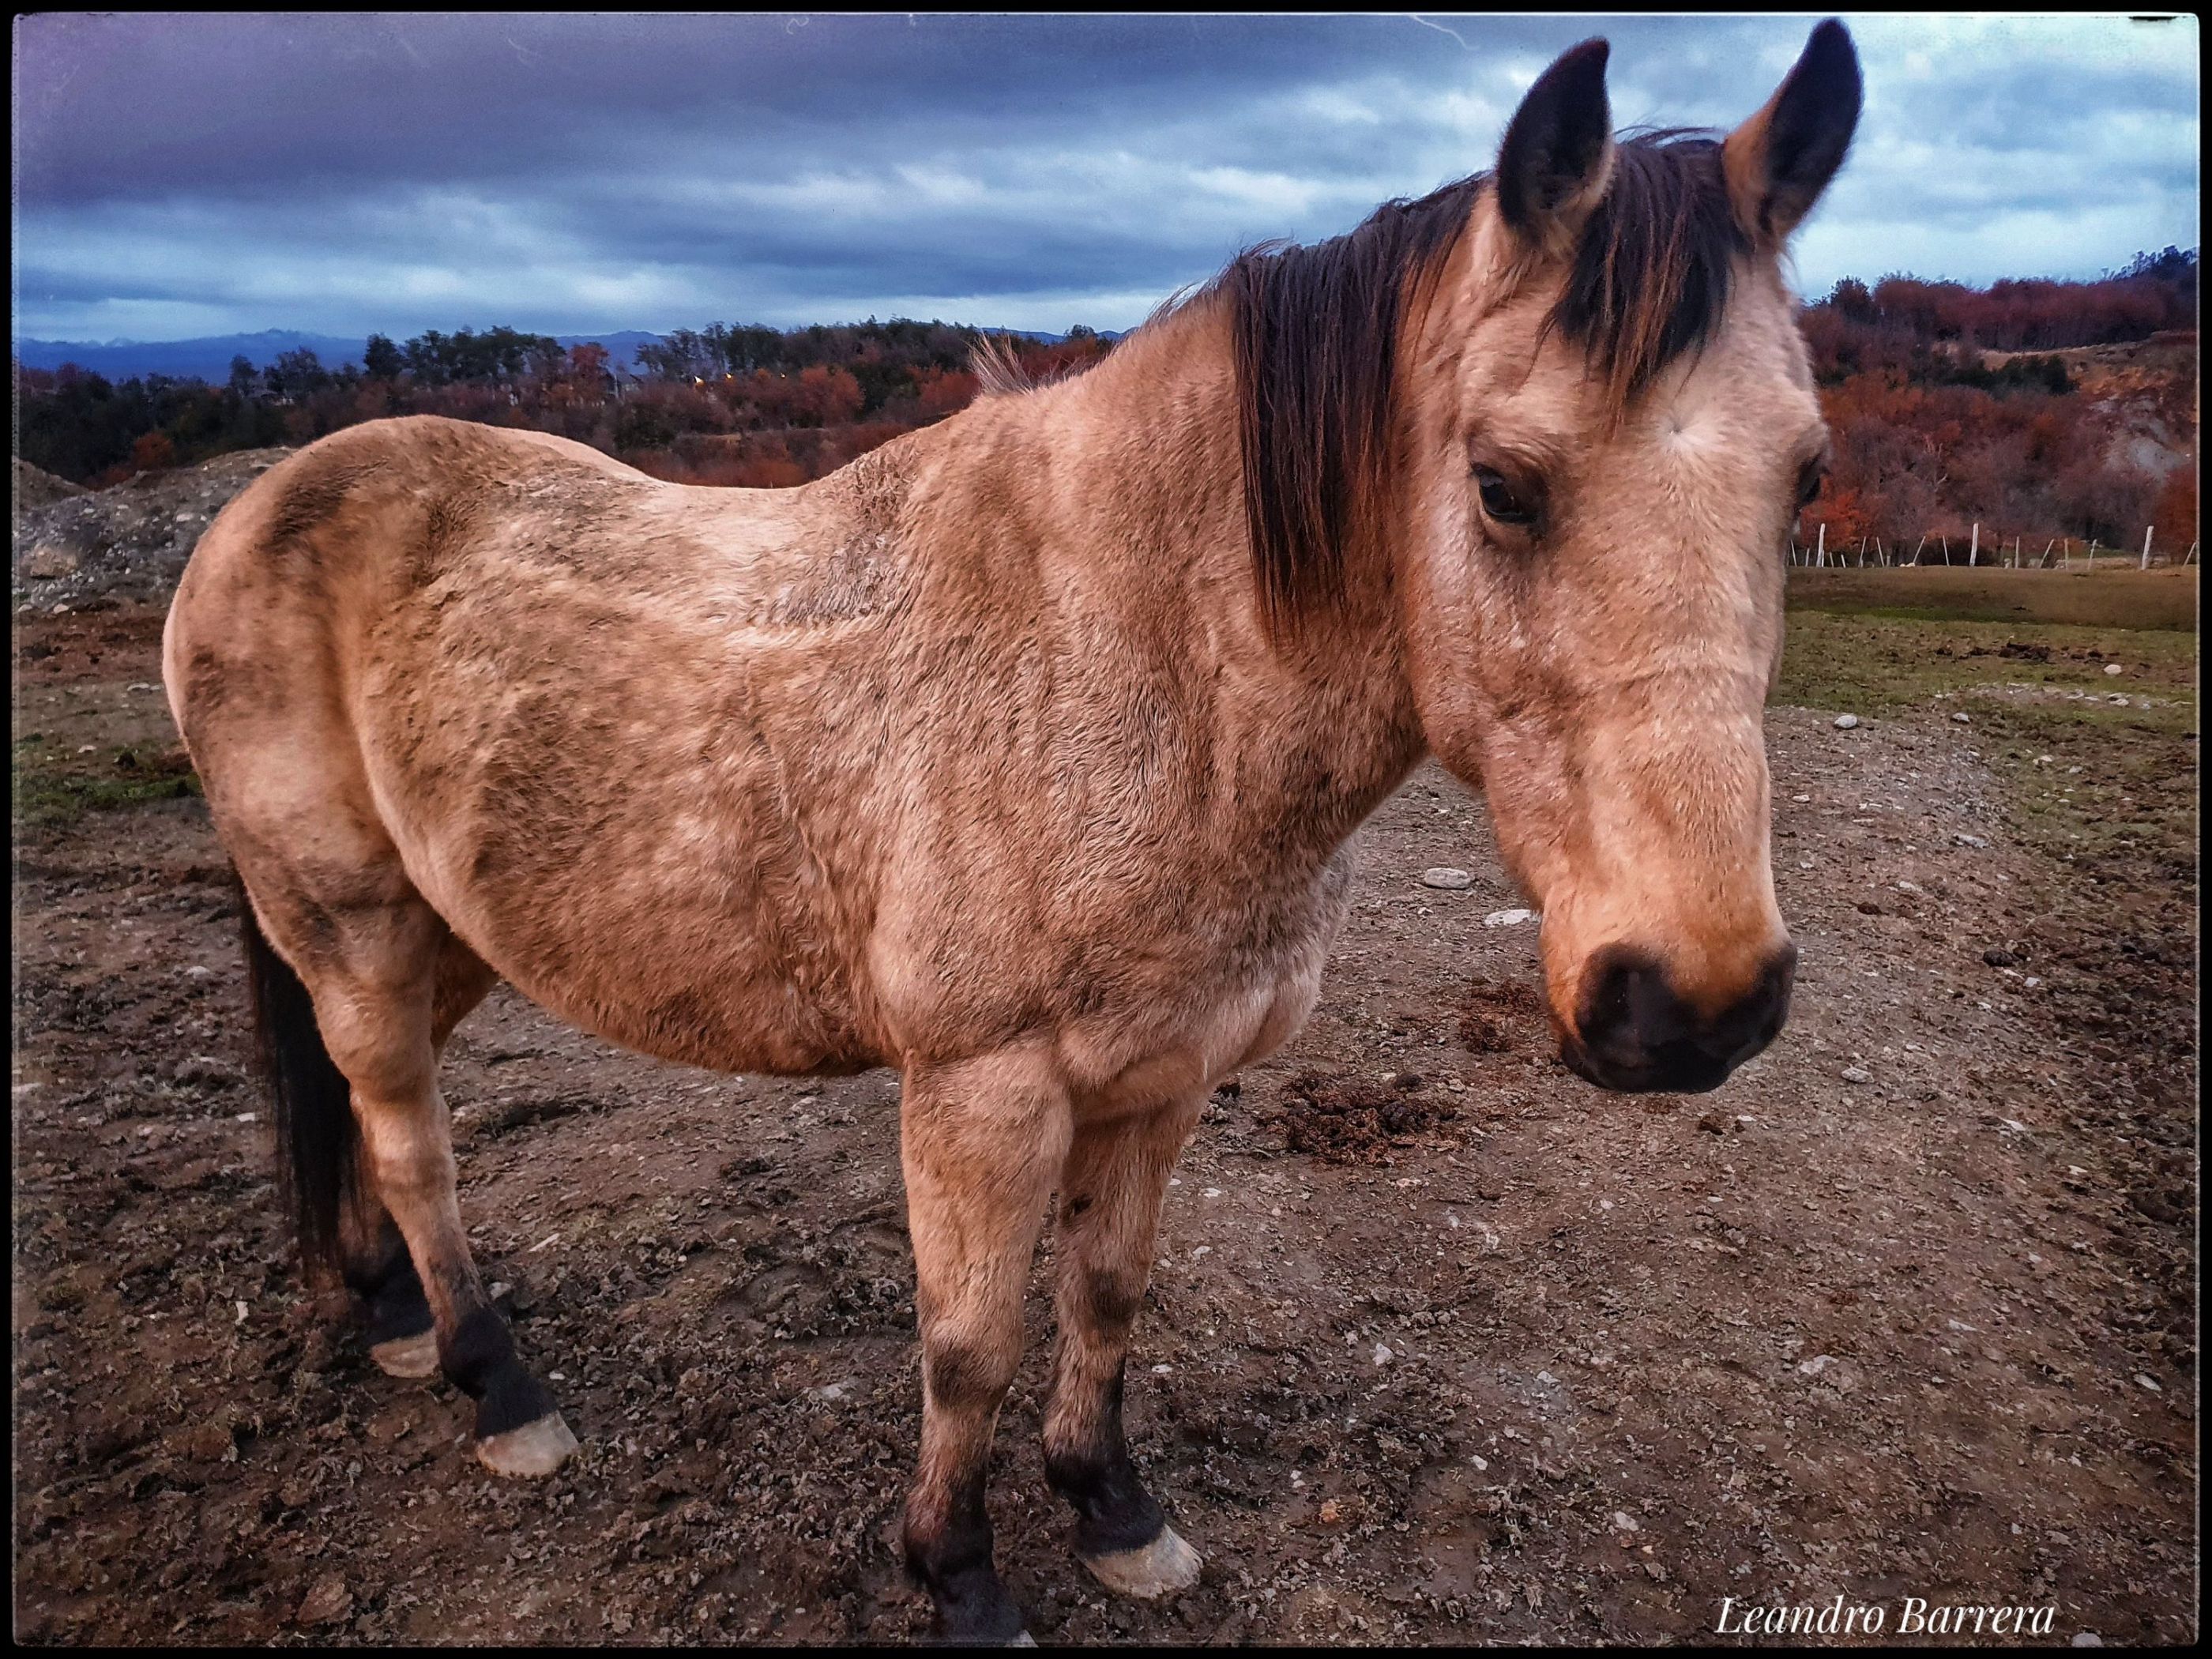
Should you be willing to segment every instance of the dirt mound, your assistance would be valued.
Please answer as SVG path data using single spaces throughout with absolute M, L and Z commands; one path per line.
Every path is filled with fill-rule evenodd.
M 100 609 L 122 600 L 163 601 L 173 589 L 199 536 L 234 495 L 292 451 L 276 447 L 229 453 L 194 467 L 143 473 L 121 485 L 94 493 L 39 473 L 67 493 L 40 501 L 35 491 L 17 511 L 12 578 L 14 604 L 43 611 Z M 38 471 L 16 462 L 19 504 L 24 496 L 23 474 Z
M 1545 1004 L 1540 994 L 1521 980 L 1494 981 L 1479 975 L 1471 981 L 1462 1002 L 1457 1033 L 1462 1047 L 1476 1054 L 1516 1052 L 1541 1048 L 1547 1025 Z
M 83 486 L 77 485 L 16 457 L 13 459 L 12 484 L 15 512 L 21 512 L 89 493 Z
M 1285 1081 L 1280 1097 L 1286 1146 L 1291 1152 L 1310 1154 L 1329 1163 L 1382 1163 L 1393 1146 L 1412 1147 L 1416 1136 L 1457 1116 L 1457 1108 L 1447 1100 L 1425 1096 L 1425 1081 L 1416 1074 L 1400 1074 L 1386 1085 L 1368 1083 L 1318 1072 L 1304 1072 Z

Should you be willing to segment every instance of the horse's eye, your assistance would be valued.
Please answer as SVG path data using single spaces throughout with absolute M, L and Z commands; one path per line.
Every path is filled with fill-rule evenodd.
M 1501 474 L 1489 468 L 1477 467 L 1474 471 L 1483 509 L 1492 519 L 1504 525 L 1522 528 L 1534 523 L 1535 507 Z
M 1826 469 L 1820 462 L 1816 460 L 1807 463 L 1800 471 L 1795 508 L 1800 513 L 1809 507 L 1819 494 L 1825 481 Z

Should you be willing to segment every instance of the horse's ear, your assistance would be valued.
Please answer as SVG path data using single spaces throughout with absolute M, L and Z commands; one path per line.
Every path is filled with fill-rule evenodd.
M 1844 25 L 1832 18 L 1816 25 L 1799 60 L 1765 106 L 1730 135 L 1723 145 L 1723 162 L 1735 216 L 1744 231 L 1761 247 L 1778 248 L 1805 217 L 1844 161 L 1862 109 L 1863 83 L 1856 50 Z
M 1557 252 L 1570 245 L 1610 182 L 1614 150 L 1604 76 L 1610 45 L 1600 37 L 1582 42 L 1560 56 L 1534 83 L 1506 130 L 1496 170 L 1498 201 L 1504 219 L 1516 233 L 1538 247 Z

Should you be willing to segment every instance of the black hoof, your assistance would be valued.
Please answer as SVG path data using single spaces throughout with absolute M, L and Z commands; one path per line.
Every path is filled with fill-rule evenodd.
M 933 1571 L 911 1547 L 907 1559 L 909 1575 L 931 1594 L 937 1614 L 932 1644 L 937 1645 L 1018 1645 L 1027 1635 L 1022 1611 L 1006 1589 L 988 1559 L 947 1571 Z
M 479 1441 L 503 1435 L 546 1418 L 558 1418 L 557 1407 L 549 1389 L 517 1360 L 511 1360 L 491 1373 L 477 1402 L 475 1432 Z

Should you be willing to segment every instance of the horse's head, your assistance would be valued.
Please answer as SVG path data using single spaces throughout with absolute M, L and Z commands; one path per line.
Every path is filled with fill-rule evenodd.
M 1548 1000 L 1567 1062 L 1589 1080 L 1617 1090 L 1709 1090 L 1771 1040 L 1785 1018 L 1796 955 L 1774 901 L 1762 708 L 1780 661 L 1787 527 L 1818 485 L 1825 440 L 1820 411 L 1779 260 L 1784 243 L 1841 163 L 1861 106 L 1860 71 L 1847 33 L 1827 21 L 1765 106 L 1721 142 L 1671 134 L 1615 142 L 1604 87 L 1605 42 L 1571 49 L 1537 80 L 1508 129 L 1494 174 L 1469 188 L 1462 225 L 1408 312 L 1400 343 L 1395 508 L 1395 582 L 1422 727 L 1445 763 L 1486 792 L 1504 858 L 1538 903 Z

